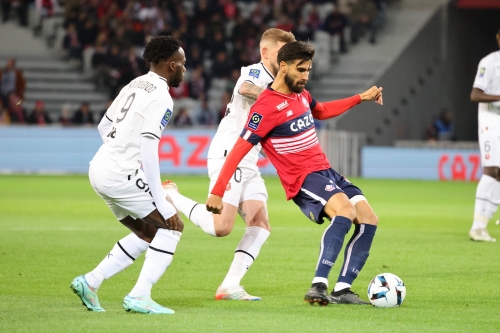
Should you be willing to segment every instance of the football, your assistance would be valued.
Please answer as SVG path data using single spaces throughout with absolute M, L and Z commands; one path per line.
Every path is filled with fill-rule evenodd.
M 406 295 L 406 288 L 402 280 L 397 276 L 391 273 L 383 273 L 374 277 L 369 283 L 367 293 L 370 301 L 372 305 L 383 308 L 390 307 L 400 307 L 404 300 Z

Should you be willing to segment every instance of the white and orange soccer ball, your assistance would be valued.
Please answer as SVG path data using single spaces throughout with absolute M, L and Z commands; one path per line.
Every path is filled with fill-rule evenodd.
M 402 280 L 397 276 L 391 273 L 383 273 L 374 277 L 369 284 L 367 293 L 371 304 L 377 307 L 387 308 L 388 307 L 400 307 L 406 297 L 406 288 Z

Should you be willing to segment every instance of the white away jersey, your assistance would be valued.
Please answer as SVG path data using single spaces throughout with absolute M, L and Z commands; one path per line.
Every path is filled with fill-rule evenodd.
M 484 93 L 492 95 L 500 95 L 500 50 L 495 52 L 491 53 L 482 59 L 479 64 L 477 74 L 473 86 L 475 88 L 481 89 Z M 500 102 L 494 102 L 492 103 L 479 103 L 479 110 L 500 110 Z
M 231 101 L 227 107 L 226 114 L 219 125 L 217 132 L 211 143 L 208 154 L 208 158 L 223 158 L 228 155 L 235 144 L 243 129 L 246 123 L 250 109 L 255 101 L 240 94 L 239 90 L 243 82 L 247 81 L 261 88 L 266 88 L 268 84 L 274 81 L 274 77 L 261 61 L 260 63 L 241 68 L 241 75 L 236 84 Z M 259 145 L 254 147 L 246 156 L 243 160 L 255 164 L 258 162 L 258 155 L 261 147 Z
M 103 144 L 90 163 L 94 172 L 106 178 L 119 180 L 134 173 L 142 165 L 141 150 L 141 140 L 142 136 L 160 140 L 164 128 L 172 117 L 173 103 L 166 80 L 155 73 L 150 72 L 135 79 L 122 89 L 107 111 L 105 116 L 112 122 L 112 129 L 106 137 Z

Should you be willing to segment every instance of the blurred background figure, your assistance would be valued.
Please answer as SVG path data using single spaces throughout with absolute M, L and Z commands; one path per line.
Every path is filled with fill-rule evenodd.
M 73 124 L 80 125 L 91 125 L 95 124 L 94 118 L 89 106 L 89 102 L 82 102 L 81 105 L 80 109 L 77 110 L 74 115 L 72 120 Z
M 204 98 L 201 105 L 197 111 L 197 120 L 199 125 L 206 126 L 212 126 L 216 125 L 216 120 L 214 112 L 210 108 L 208 104 L 208 100 Z
M 42 100 L 38 100 L 35 102 L 35 106 L 33 110 L 30 114 L 27 119 L 27 123 L 33 125 L 44 126 L 52 123 L 52 121 L 45 110 L 45 105 L 43 101 Z
M 452 112 L 444 107 L 441 112 L 439 116 L 434 122 L 433 124 L 436 131 L 437 140 L 455 140 L 454 129 L 452 119 Z
M 175 127 L 182 128 L 189 127 L 193 126 L 193 123 L 188 113 L 186 108 L 182 108 L 178 110 L 173 122 Z
M 350 19 L 352 31 L 351 34 L 351 40 L 353 44 L 357 43 L 360 37 L 364 32 L 365 28 L 370 31 L 370 35 L 369 39 L 370 43 L 375 44 L 376 42 L 376 34 L 377 30 L 376 21 L 378 15 L 378 11 L 376 6 L 373 1 L 369 0 L 359 0 L 351 4 L 351 15 Z
M 0 125 L 9 125 L 10 123 L 10 118 L 8 109 L 3 103 L 1 99 L 0 100 Z
M 3 101 L 4 105 L 8 105 L 8 96 L 14 92 L 21 100 L 24 99 L 24 95 L 26 87 L 26 81 L 23 75 L 22 70 L 16 68 L 16 63 L 14 58 L 9 58 L 6 63 L 5 67 L 0 71 L 0 97 Z
M 70 104 L 66 103 L 67 104 L 63 104 L 59 118 L 58 122 L 63 126 L 71 126 L 72 124 L 71 112 L 71 108 Z
M 12 92 L 9 96 L 8 103 L 8 107 L 9 115 L 11 123 L 16 124 L 26 124 L 26 111 L 23 107 L 22 105 L 22 101 L 16 93 Z

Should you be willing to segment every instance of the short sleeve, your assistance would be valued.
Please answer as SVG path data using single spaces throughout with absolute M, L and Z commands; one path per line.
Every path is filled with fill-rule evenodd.
M 317 102 L 312 96 L 309 91 L 304 89 L 302 93 L 301 92 L 301 96 L 305 97 L 310 106 L 311 111 L 313 109 L 314 109 L 317 103 Z
M 494 77 L 494 68 L 491 63 L 487 58 L 483 58 L 480 62 L 478 66 L 478 68 L 473 86 L 474 88 L 478 88 L 484 91 L 486 90 L 489 84 L 492 80 Z
M 242 68 L 241 75 L 242 80 L 240 81 L 241 83 L 245 82 L 249 82 L 259 87 L 266 87 L 268 83 L 275 79 L 270 75 L 264 67 L 260 66 L 262 68 Z
M 264 137 L 276 127 L 277 123 L 277 113 L 271 105 L 267 103 L 268 99 L 267 98 L 263 100 L 259 100 L 250 108 L 249 116 L 247 120 L 244 128 L 240 136 L 245 140 L 255 145 L 259 143 Z
M 144 121 L 142 130 L 141 135 L 153 138 L 160 139 L 162 134 L 163 130 L 166 126 L 172 117 L 173 113 L 173 103 L 171 98 L 163 98 L 161 99 L 156 99 L 150 102 L 147 109 L 144 114 Z

